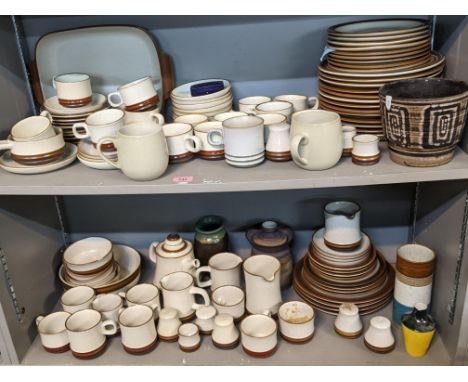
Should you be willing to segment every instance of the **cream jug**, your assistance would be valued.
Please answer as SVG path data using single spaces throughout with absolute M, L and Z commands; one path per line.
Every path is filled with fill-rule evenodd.
M 188 241 L 182 239 L 177 233 L 170 233 L 164 242 L 153 242 L 149 248 L 149 257 L 156 265 L 156 269 L 153 281 L 154 285 L 161 287 L 160 280 L 166 275 L 173 272 L 182 271 L 194 274 L 196 270 L 200 265 L 199 260 L 195 258 L 192 244 Z
M 360 206 L 354 202 L 346 201 L 336 201 L 327 204 L 324 209 L 325 217 L 325 228 L 324 239 L 327 246 L 337 249 L 352 249 L 358 246 L 361 242 L 362 237 L 360 227 Z
M 280 286 L 280 270 L 281 266 L 279 261 L 272 256 L 266 255 L 254 255 L 244 261 L 243 266 L 246 290 L 246 309 L 251 314 L 266 314 L 267 312 L 273 315 L 277 314 L 280 305 L 282 301 Z

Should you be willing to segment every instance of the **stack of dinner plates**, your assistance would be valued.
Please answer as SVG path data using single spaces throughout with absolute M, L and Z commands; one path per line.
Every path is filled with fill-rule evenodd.
M 75 123 L 84 122 L 89 115 L 95 112 L 108 107 L 107 101 L 105 96 L 97 93 L 93 93 L 92 100 L 90 103 L 84 106 L 72 108 L 62 106 L 58 101 L 57 96 L 46 99 L 43 105 L 44 109 L 48 111 L 51 115 L 53 125 L 61 129 L 63 133 L 64 139 L 67 142 L 73 143 L 77 144 L 80 140 L 74 136 L 72 128 Z
M 353 250 L 337 250 L 327 247 L 324 238 L 324 228 L 315 232 L 309 247 L 307 254 L 296 267 L 293 284 L 296 291 L 303 299 L 317 309 L 330 314 L 337 314 L 341 303 L 355 303 L 359 308 L 361 314 L 368 314 L 379 310 L 392 299 L 394 280 L 394 273 L 393 269 L 375 248 L 366 234 L 362 234 L 363 239 L 359 247 Z
M 213 117 L 217 114 L 230 111 L 232 110 L 233 97 L 231 84 L 227 80 L 217 79 L 206 79 L 185 84 L 172 90 L 171 95 L 172 107 L 173 105 L 172 113 L 173 119 L 183 115 L 192 114 L 202 114 L 208 117 Z M 198 96 L 191 96 L 191 86 L 214 81 L 222 81 L 224 85 L 224 88 L 216 92 Z
M 337 112 L 345 123 L 353 124 L 359 133 L 383 135 L 378 93 L 380 87 L 387 83 L 404 79 L 441 76 L 445 63 L 445 58 L 441 54 L 431 51 L 431 32 L 429 24 L 425 20 L 395 19 L 356 22 L 334 26 L 328 29 L 328 46 L 331 50 L 326 60 L 319 65 L 319 92 L 321 109 Z

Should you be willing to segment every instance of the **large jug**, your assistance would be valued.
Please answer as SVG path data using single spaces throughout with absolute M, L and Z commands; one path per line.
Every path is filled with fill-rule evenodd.
M 282 301 L 280 285 L 280 272 L 281 264 L 277 259 L 269 255 L 254 255 L 244 261 L 243 266 L 245 280 L 246 294 L 246 308 L 249 314 L 267 314 L 276 315 L 278 311 Z
M 149 258 L 156 264 L 156 268 L 153 281 L 156 286 L 161 287 L 160 281 L 167 274 L 179 271 L 187 272 L 193 275 L 198 267 L 200 266 L 200 261 L 194 257 L 193 245 L 188 241 L 182 239 L 177 233 L 170 233 L 164 242 L 152 242 L 149 248 Z

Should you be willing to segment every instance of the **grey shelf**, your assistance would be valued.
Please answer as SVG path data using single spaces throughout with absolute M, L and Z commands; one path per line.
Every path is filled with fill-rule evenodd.
M 445 165 L 431 168 L 413 168 L 399 165 L 391 161 L 387 148 L 382 144 L 382 157 L 379 163 L 373 166 L 359 166 L 352 163 L 350 158 L 344 158 L 333 168 L 323 171 L 306 171 L 296 166 L 293 162 L 277 163 L 266 161 L 259 166 L 245 169 L 231 167 L 223 161 L 208 161 L 196 159 L 184 164 L 170 165 L 164 176 L 154 181 L 138 182 L 130 180 L 119 171 L 90 169 L 78 162 L 66 168 L 54 172 L 34 175 L 19 175 L 0 170 L 0 194 L 9 195 L 95 195 L 118 194 L 167 194 L 211 192 L 253 191 L 339 187 L 450 180 L 468 178 L 468 156 L 458 147 L 453 161 Z M 173 179 L 182 176 L 194 177 L 190 183 L 178 184 Z
M 177 343 L 167 343 L 159 342 L 156 348 L 149 354 L 138 356 L 127 354 L 122 347 L 120 337 L 111 338 L 105 353 L 93 360 L 78 360 L 69 352 L 58 354 L 47 353 L 42 347 L 39 337 L 36 338 L 22 361 L 22 365 L 172 365 L 176 366 L 187 365 L 216 365 L 220 366 L 235 365 L 363 365 L 450 365 L 450 359 L 439 335 L 435 336 L 428 354 L 421 358 L 414 358 L 408 355 L 405 351 L 400 329 L 394 326 L 393 331 L 397 340 L 397 348 L 389 354 L 377 354 L 368 350 L 363 343 L 363 336 L 356 339 L 344 339 L 337 335 L 333 329 L 334 316 L 316 311 L 316 330 L 313 339 L 305 344 L 290 344 L 281 339 L 278 340 L 278 350 L 272 357 L 265 359 L 256 359 L 245 354 L 240 346 L 231 350 L 219 350 L 212 344 L 210 336 L 202 336 L 202 347 L 194 353 L 185 353 L 179 350 Z M 377 313 L 391 318 L 391 303 Z M 289 289 L 284 295 L 284 300 L 298 299 L 294 291 Z M 370 316 L 364 316 L 364 325 L 367 327 Z

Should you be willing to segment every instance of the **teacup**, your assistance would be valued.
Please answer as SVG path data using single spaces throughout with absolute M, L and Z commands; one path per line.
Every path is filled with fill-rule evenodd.
M 101 354 L 105 349 L 107 341 L 106 336 L 110 336 L 117 333 L 117 322 L 110 320 L 102 321 L 102 317 L 100 313 L 91 309 L 86 309 L 75 312 L 66 320 L 65 324 L 70 342 L 70 347 L 74 356 L 78 358 L 88 359 L 93 358 Z
M 132 305 L 125 309 L 121 309 L 118 320 L 122 336 L 121 340 L 125 351 L 131 354 L 145 354 L 153 350 L 157 342 L 157 333 L 155 323 L 153 317 L 153 311 L 150 307 L 143 305 Z
M 227 119 L 240 116 L 244 116 L 248 114 L 247 113 L 239 111 L 229 111 L 231 112 L 226 112 L 220 113 L 215 115 L 213 119 L 215 121 L 222 122 L 226 120 Z
M 275 101 L 285 101 L 290 102 L 293 106 L 293 112 L 304 111 L 302 110 L 310 109 L 314 110 L 319 108 L 319 101 L 317 97 L 312 96 L 308 97 L 304 95 L 299 95 L 293 94 L 295 95 L 281 95 L 274 98 Z
M 67 312 L 60 311 L 52 313 L 46 316 L 37 316 L 36 321 L 37 329 L 39 333 L 43 347 L 47 351 L 51 353 L 61 353 L 69 350 L 69 340 L 65 325 L 66 321 L 71 314 Z
M 81 310 L 88 309 L 92 307 L 92 303 L 95 297 L 95 292 L 93 288 L 86 286 L 79 286 L 68 289 L 62 296 L 60 300 L 64 311 L 70 313 L 74 313 Z
M 196 270 L 196 278 L 198 286 L 204 288 L 210 286 L 212 291 L 224 285 L 241 286 L 241 272 L 242 258 L 233 253 L 226 252 L 222 252 L 211 257 L 208 262 L 209 266 L 202 266 Z M 201 281 L 200 277 L 202 273 L 210 273 L 210 279 L 205 281 Z
M 356 129 L 354 126 L 348 125 L 344 125 L 342 126 L 343 134 L 343 156 L 350 156 L 352 152 L 353 146 L 353 137 L 357 134 Z
M 271 98 L 266 96 L 249 96 L 251 97 L 246 97 L 239 100 L 239 111 L 244 112 L 248 114 L 255 114 L 256 112 L 255 107 L 260 104 L 271 101 Z
M 139 111 L 134 112 L 126 110 L 125 109 L 124 124 L 127 125 L 132 123 L 147 122 L 153 122 L 156 124 L 163 125 L 165 122 L 164 118 L 162 114 L 160 114 L 159 110 Z
M 124 104 L 127 111 L 144 111 L 153 108 L 157 105 L 159 98 L 157 94 L 151 77 L 147 76 L 148 77 L 141 78 L 130 83 L 120 86 L 116 92 L 111 93 L 107 96 L 109 104 L 114 107 L 118 107 Z M 117 102 L 112 101 L 113 97 L 119 98 Z
M 214 319 L 216 315 L 216 309 L 211 305 L 206 306 L 202 306 L 197 309 L 195 313 L 196 315 L 196 320 L 195 322 L 198 327 L 201 334 L 209 335 L 212 333 L 214 326 Z
M 307 304 L 299 301 L 292 301 L 282 304 L 278 312 L 279 324 L 281 336 L 287 341 L 293 343 L 303 343 L 309 341 L 313 337 L 315 328 L 314 327 L 315 314 L 313 308 Z
M 216 309 L 219 314 L 229 314 L 237 321 L 244 317 L 245 309 L 245 294 L 243 290 L 239 287 L 235 286 L 231 286 L 225 285 L 213 290 L 212 295 L 212 304 Z
M 101 313 L 103 319 L 108 320 L 112 320 L 118 322 L 119 311 L 123 306 L 123 302 L 122 298 L 118 295 L 113 293 L 109 293 L 107 294 L 101 294 L 97 295 L 92 304 L 92 308 L 97 311 Z
M 201 141 L 193 136 L 193 130 L 191 124 L 179 123 L 171 123 L 163 126 L 163 130 L 169 150 L 169 163 L 182 163 L 192 159 L 194 153 L 200 152 Z
M 193 128 L 198 125 L 204 122 L 208 122 L 208 118 L 206 115 L 202 114 L 187 114 L 178 117 L 174 119 L 175 124 L 176 123 L 185 123 L 190 124 Z
M 337 333 L 342 336 L 346 338 L 355 338 L 359 337 L 362 333 L 363 326 L 359 315 L 359 311 L 358 307 L 354 304 L 350 303 L 342 303 L 339 308 L 339 312 L 334 324 L 334 328 Z
M 224 349 L 232 349 L 238 346 L 240 336 L 238 331 L 234 323 L 233 317 L 227 314 L 218 314 L 214 319 L 214 327 L 212 333 L 212 339 L 213 343 L 217 348 Z
M 293 106 L 291 102 L 283 101 L 268 101 L 270 102 L 265 102 L 257 105 L 255 109 L 255 114 L 272 113 L 281 114 L 287 117 L 288 123 L 293 112 Z
M 390 320 L 385 317 L 381 316 L 376 316 L 371 318 L 369 327 L 366 332 L 364 336 L 364 342 L 367 347 L 371 350 L 378 353 L 388 353 L 394 350 L 395 346 L 395 339 L 392 333 L 391 328 L 391 324 Z
M 90 138 L 93 143 L 96 143 L 104 137 L 115 137 L 117 133 L 124 125 L 124 118 L 125 114 L 122 110 L 116 109 L 105 109 L 91 114 L 87 117 L 85 122 L 75 123 L 72 128 L 73 133 L 76 138 L 81 139 Z M 84 129 L 84 133 L 79 132 L 78 129 Z M 109 145 L 109 149 L 114 148 Z
M 118 293 L 120 297 L 125 298 L 128 306 L 141 305 L 145 305 L 151 308 L 154 312 L 156 318 L 158 317 L 158 313 L 161 307 L 159 289 L 155 285 L 147 283 L 141 283 L 143 284 L 138 284 L 129 289 L 126 293 L 122 292 Z
M 159 313 L 159 319 L 157 329 L 158 335 L 160 340 L 168 342 L 173 342 L 177 341 L 178 337 L 178 329 L 182 323 L 178 317 L 178 312 L 175 308 L 165 307 Z
M 194 280 L 192 275 L 186 272 L 178 271 L 169 274 L 163 277 L 160 282 L 163 295 L 164 306 L 175 308 L 179 313 L 179 317 L 182 322 L 189 321 L 195 316 L 195 310 L 202 306 L 208 306 L 210 303 L 210 299 L 208 294 L 204 289 L 194 286 Z M 194 295 L 200 295 L 204 301 L 202 305 L 195 303 L 195 299 Z
M 89 104 L 92 100 L 92 92 L 90 76 L 82 73 L 69 73 L 57 75 L 53 79 L 53 87 L 56 88 L 58 101 L 63 107 L 81 107 Z
M 378 136 L 370 134 L 360 134 L 353 137 L 352 159 L 353 163 L 360 165 L 372 165 L 378 163 L 380 159 L 379 140 Z
M 243 319 L 240 325 L 242 347 L 247 354 L 254 357 L 268 357 L 275 353 L 277 346 L 277 325 L 274 319 L 266 315 L 258 314 L 250 315 Z
M 107 137 L 101 138 L 97 144 L 97 149 L 101 158 L 109 164 L 119 169 L 128 177 L 134 180 L 140 181 L 153 180 L 163 175 L 167 168 L 169 159 L 167 144 L 161 126 L 151 123 L 136 123 L 128 125 L 118 131 L 116 137 Z M 117 150 L 118 160 L 114 161 L 109 159 L 103 151 L 103 146 L 107 143 L 112 143 Z
M 224 159 L 224 146 L 221 140 L 219 139 L 215 141 L 211 145 L 208 141 L 208 132 L 213 129 L 222 130 L 222 123 L 214 121 L 200 123 L 194 127 L 194 134 L 197 141 L 196 146 L 201 148 L 197 154 L 200 158 L 210 160 L 215 160 Z
M 187 323 L 181 325 L 178 330 L 178 341 L 180 349 L 185 352 L 192 352 L 198 350 L 201 344 L 201 340 L 199 332 L 198 326 L 192 323 Z
M 15 124 L 12 128 L 10 133 L 13 140 L 18 142 L 35 141 L 39 141 L 47 138 L 51 138 L 55 136 L 56 132 L 52 125 L 52 118 L 50 114 L 47 110 L 43 110 L 39 116 L 33 116 L 23 119 Z

